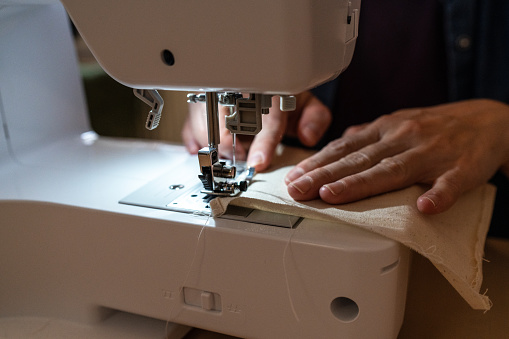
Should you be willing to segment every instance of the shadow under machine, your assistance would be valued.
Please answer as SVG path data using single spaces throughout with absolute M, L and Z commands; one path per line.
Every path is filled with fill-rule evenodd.
M 408 250 L 398 243 L 348 225 L 235 208 L 221 218 L 211 217 L 206 200 L 247 190 L 255 171 L 218 157 L 219 134 L 218 107 L 225 104 L 231 111 L 224 124 L 234 134 L 256 134 L 262 127 L 262 118 L 279 96 L 282 110 L 294 110 L 294 95 L 335 78 L 346 68 L 352 58 L 357 32 L 360 1 L 277 0 L 273 1 L 77 1 L 0 1 L 0 174 L 0 329 L 17 333 L 33 325 L 43 334 L 57 333 L 68 326 L 99 335 L 151 337 L 154 332 L 174 338 L 182 337 L 191 326 L 241 337 L 258 338 L 374 338 L 396 338 L 403 319 L 408 265 Z M 68 20 L 68 14 L 105 71 L 124 85 L 134 88 L 135 94 L 150 105 L 146 128 L 156 128 L 164 105 L 156 89 L 193 91 L 188 100 L 206 103 L 209 144 L 195 156 L 187 154 L 183 147 L 154 142 L 102 137 L 91 131 Z M 165 112 L 163 119 L 171 119 L 172 112 Z

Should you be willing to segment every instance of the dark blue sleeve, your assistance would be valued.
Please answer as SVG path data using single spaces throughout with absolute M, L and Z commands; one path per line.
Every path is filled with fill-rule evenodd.
M 337 86 L 337 79 L 334 80 L 319 86 L 311 90 L 312 93 L 330 109 L 332 110 L 333 108 Z

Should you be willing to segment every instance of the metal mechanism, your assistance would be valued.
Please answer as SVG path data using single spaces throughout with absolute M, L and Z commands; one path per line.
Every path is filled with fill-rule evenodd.
M 249 135 L 256 135 L 262 129 L 262 114 L 268 114 L 271 103 L 272 95 L 256 94 L 250 94 L 248 98 L 238 98 L 235 103 L 235 111 L 231 115 L 226 117 L 226 128 L 233 133 Z
M 216 92 L 207 92 L 203 94 L 188 94 L 188 103 L 204 102 L 206 106 L 208 137 L 208 146 L 201 149 L 198 153 L 200 172 L 199 177 L 203 185 L 202 193 L 225 196 L 234 196 L 242 191 L 246 191 L 250 181 L 237 178 L 237 169 L 234 161 L 231 165 L 224 161 L 220 161 L 218 154 L 218 146 L 220 142 L 219 117 L 219 104 L 229 108 L 230 114 L 225 117 L 225 126 L 234 136 L 235 141 L 235 134 L 254 135 L 259 133 L 262 128 L 262 114 L 268 114 L 271 107 L 273 95 L 252 93 L 245 97 L 241 93 L 229 92 L 220 93 Z M 147 118 L 146 128 L 150 130 L 155 129 L 159 123 L 164 102 L 156 90 L 148 90 L 134 89 L 134 94 L 152 108 Z M 280 110 L 285 111 L 296 110 L 296 97 L 288 95 L 280 95 Z M 254 168 L 246 170 L 251 178 L 254 174 Z
M 208 134 L 208 146 L 203 148 L 198 152 L 198 156 L 201 175 L 199 176 L 204 188 L 202 192 L 213 195 L 220 195 L 233 196 L 246 190 L 254 173 L 254 168 L 247 169 L 249 179 L 241 178 L 236 178 L 237 174 L 236 164 L 230 165 L 224 161 L 220 161 L 218 155 L 218 147 L 220 140 L 218 105 L 221 104 L 229 108 L 230 114 L 225 117 L 226 128 L 233 134 L 256 135 L 262 128 L 262 114 L 268 114 L 272 99 L 272 95 L 262 94 L 250 94 L 245 98 L 239 93 L 224 92 L 226 93 L 208 92 L 204 94 L 188 94 L 188 103 L 205 102 L 206 107 Z M 294 110 L 296 101 L 294 96 L 281 96 L 281 110 Z
M 134 95 L 152 108 L 148 114 L 145 126 L 148 130 L 152 130 L 158 127 L 160 121 L 162 110 L 164 103 L 164 101 L 157 91 L 158 90 L 153 90 L 133 89 Z
M 206 108 L 208 135 L 208 146 L 201 149 L 198 153 L 199 164 L 201 173 L 199 177 L 203 185 L 202 193 L 224 196 L 234 196 L 242 191 L 246 191 L 254 174 L 254 168 L 243 169 L 242 173 L 248 173 L 237 178 L 237 167 L 220 160 L 218 154 L 218 146 L 220 142 L 219 117 L 219 103 L 230 109 L 230 114 L 225 117 L 226 127 L 232 134 L 256 135 L 262 128 L 262 114 L 268 114 L 271 106 L 272 95 L 260 94 L 250 94 L 246 99 L 239 93 L 228 93 L 207 92 L 203 94 L 188 94 L 188 103 L 205 102 Z M 146 90 L 134 89 L 134 94 L 144 102 L 152 107 L 146 122 L 146 128 L 150 130 L 155 129 L 159 123 L 163 104 L 163 100 L 156 90 Z M 294 96 L 281 96 L 281 110 L 295 110 L 295 100 Z
M 243 182 L 228 181 L 224 179 L 235 179 L 236 174 L 236 170 L 235 166 L 231 166 L 222 161 L 219 161 L 218 152 L 218 146 L 220 142 L 219 120 L 218 109 L 219 98 L 216 92 L 208 92 L 205 94 L 208 134 L 208 147 L 204 147 L 198 152 L 198 156 L 201 175 L 199 177 L 203 185 L 203 192 L 208 194 L 217 195 L 225 195 L 232 196 L 238 194 L 241 190 L 244 191 L 247 189 L 247 184 Z

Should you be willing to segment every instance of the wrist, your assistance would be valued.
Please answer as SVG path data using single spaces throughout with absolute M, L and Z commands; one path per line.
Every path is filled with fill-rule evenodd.
M 508 162 L 504 164 L 503 164 L 500 169 L 500 170 L 505 176 L 509 178 L 509 162 Z

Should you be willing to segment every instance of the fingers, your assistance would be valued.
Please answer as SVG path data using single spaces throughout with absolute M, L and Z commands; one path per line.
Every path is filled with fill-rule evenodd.
M 307 200 L 319 197 L 327 203 L 335 204 L 346 203 L 384 192 L 390 189 L 396 189 L 408 184 L 419 171 L 415 166 L 415 156 L 410 152 L 402 152 L 400 144 L 389 145 L 379 142 L 365 147 L 358 151 L 353 152 L 336 161 L 308 172 L 288 184 L 288 192 L 295 200 Z
M 327 203 L 337 204 L 355 201 L 374 195 L 406 187 L 415 184 L 432 184 L 431 188 L 419 198 L 416 203 L 419 211 L 425 214 L 434 214 L 446 211 L 458 200 L 461 194 L 488 181 L 499 168 L 509 173 L 509 144 L 506 131 L 509 124 L 509 105 L 494 105 L 493 101 L 479 100 L 471 100 L 457 103 L 431 107 L 402 110 L 389 115 L 383 116 L 371 123 L 350 128 L 344 133 L 343 137 L 330 144 L 314 156 L 300 163 L 288 173 L 285 180 L 288 185 L 288 192 L 295 200 L 307 200 L 319 197 Z
M 305 173 L 309 172 L 339 160 L 348 155 L 359 150 L 368 145 L 373 144 L 379 141 L 379 135 L 375 129 L 365 129 L 363 132 L 352 136 L 335 140 L 331 142 L 320 152 L 301 162 L 288 173 L 285 179 L 287 184 L 297 179 Z M 348 159 L 342 161 L 348 161 Z
M 319 195 L 321 199 L 330 204 L 339 204 L 353 202 L 364 198 L 409 186 L 419 174 L 418 166 L 416 163 L 415 154 L 408 152 L 392 157 L 385 158 L 374 166 L 366 170 L 356 174 L 348 176 L 324 185 L 319 188 Z
M 377 143 L 353 152 L 337 161 L 321 166 L 309 171 L 296 167 L 301 176 L 288 184 L 288 193 L 296 200 L 310 200 L 318 197 L 329 204 L 342 204 L 357 201 L 372 196 L 407 187 L 417 182 L 425 182 L 420 179 L 426 177 L 425 161 L 419 151 L 401 151 L 396 144 L 392 146 L 381 143 Z M 417 209 L 424 214 L 437 214 L 445 211 L 452 207 L 464 192 L 476 186 L 476 182 L 468 181 L 468 171 L 455 167 L 437 178 L 430 189 L 417 199 Z
M 426 214 L 436 214 L 444 212 L 454 205 L 454 204 L 459 198 L 461 194 L 470 188 L 463 180 L 464 176 L 462 172 L 456 169 L 448 172 L 438 178 L 433 185 L 432 188 L 418 198 L 417 203 L 417 207 L 420 212 Z
M 370 125 L 367 123 L 364 124 L 356 125 L 348 127 L 343 134 L 343 136 L 347 136 L 352 135 L 361 131 Z
M 287 112 L 283 112 L 278 109 L 274 109 L 270 114 L 262 116 L 263 127 L 261 131 L 256 135 L 250 147 L 247 162 L 248 166 L 255 167 L 256 171 L 264 171 L 270 164 L 274 155 L 277 146 L 283 137 L 287 124 Z
M 279 104 L 277 96 L 273 98 L 273 107 L 270 114 L 263 116 L 263 128 L 253 141 L 248 156 L 248 165 L 255 167 L 257 171 L 261 171 L 267 168 L 270 164 L 272 160 L 277 146 L 285 134 L 291 136 L 297 136 L 302 143 L 307 146 L 313 146 L 321 139 L 328 128 L 332 120 L 332 115 L 327 107 L 320 102 L 316 97 L 309 92 L 305 92 L 297 96 L 297 108 L 295 112 L 283 112 L 278 109 Z
M 329 127 L 332 121 L 332 115 L 329 109 L 319 100 L 314 96 L 309 93 L 306 101 L 302 105 L 302 114 L 298 122 L 297 134 L 300 141 L 306 146 L 311 147 L 317 144 L 323 136 Z

